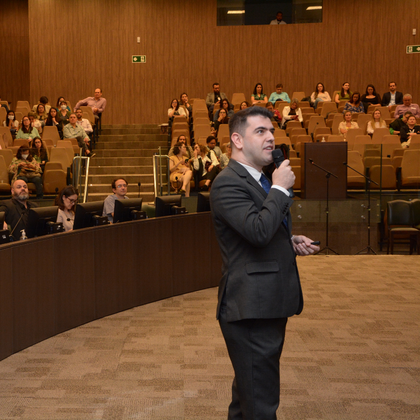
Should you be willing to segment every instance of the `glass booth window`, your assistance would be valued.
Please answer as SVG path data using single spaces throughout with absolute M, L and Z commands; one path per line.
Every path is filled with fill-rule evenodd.
M 277 25 L 301 23 L 318 23 L 322 22 L 323 0 L 284 0 L 280 2 L 271 0 L 217 0 L 217 26 L 224 26 L 257 25 Z

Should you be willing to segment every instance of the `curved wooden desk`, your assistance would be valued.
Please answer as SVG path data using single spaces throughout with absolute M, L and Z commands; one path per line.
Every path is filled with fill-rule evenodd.
M 221 258 L 214 232 L 210 212 L 160 218 L 156 218 L 86 229 L 32 239 L 0 246 L 0 360 L 43 340 L 96 319 L 158 300 L 211 287 L 217 286 L 221 276 Z

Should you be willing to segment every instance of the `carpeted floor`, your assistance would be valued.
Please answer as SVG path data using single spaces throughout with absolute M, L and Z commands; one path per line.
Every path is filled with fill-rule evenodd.
M 120 420 L 139 419 L 182 420 L 226 420 L 233 373 L 215 315 L 217 289 L 209 289 L 139 307 L 83 326 L 45 341 L 0 362 L 0 419 L 61 420 Z M 289 320 L 281 365 L 281 403 L 278 413 L 279 420 L 411 420 L 420 418 L 420 256 L 319 256 L 300 258 L 299 263 L 305 299 L 305 307 L 302 314 Z

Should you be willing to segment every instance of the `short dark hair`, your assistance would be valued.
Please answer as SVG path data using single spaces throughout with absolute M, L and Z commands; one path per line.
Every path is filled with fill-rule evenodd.
M 280 83 L 276 85 L 276 88 L 283 88 L 283 85 Z
M 44 105 L 46 105 L 48 102 L 48 98 L 45 96 L 41 96 L 39 102 Z
M 213 83 L 213 87 L 217 85 L 221 85 L 219 84 L 221 83 L 215 82 Z
M 272 114 L 269 110 L 263 107 L 250 107 L 239 111 L 232 116 L 229 121 L 229 126 L 230 136 L 235 132 L 239 133 L 240 135 L 244 136 L 248 123 L 247 121 L 249 117 L 257 116 L 261 116 L 267 118 L 271 121 Z
M 211 135 L 207 137 L 206 142 L 207 144 L 211 142 L 212 140 L 216 140 L 215 136 Z
M 112 185 L 112 189 L 116 189 L 116 181 L 120 180 L 120 179 L 124 180 L 128 187 L 128 183 L 126 179 L 122 177 L 117 177 L 119 178 L 115 178 L 112 182 L 111 187 Z
M 64 210 L 64 206 L 63 197 L 64 196 L 67 198 L 73 195 L 79 195 L 78 190 L 71 185 L 68 185 L 68 186 L 62 189 L 59 194 L 56 198 L 55 201 L 55 205 L 56 205 L 62 210 Z M 74 210 L 76 203 L 75 203 L 70 210 L 74 212 Z

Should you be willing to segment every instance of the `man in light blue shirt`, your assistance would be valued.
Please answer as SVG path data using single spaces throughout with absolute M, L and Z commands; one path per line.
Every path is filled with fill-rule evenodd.
M 283 86 L 282 84 L 277 84 L 276 87 L 276 92 L 274 92 L 271 94 L 268 102 L 275 104 L 276 101 L 284 101 L 290 103 L 290 99 L 287 93 L 286 92 L 282 92 Z

